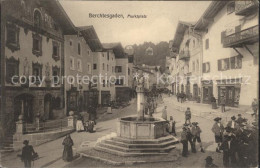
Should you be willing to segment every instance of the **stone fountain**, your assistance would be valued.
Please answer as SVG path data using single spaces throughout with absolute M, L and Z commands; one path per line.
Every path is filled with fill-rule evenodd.
M 119 119 L 117 125 L 117 134 L 109 138 L 102 139 L 101 141 L 96 144 L 95 149 L 99 151 L 105 152 L 121 156 L 130 156 L 157 155 L 168 154 L 171 150 L 175 148 L 174 144 L 178 143 L 178 139 L 171 135 L 166 132 L 166 121 L 161 118 L 155 118 L 151 116 L 145 116 L 144 114 L 145 90 L 144 78 L 142 76 L 138 81 L 138 85 L 136 90 L 137 94 L 137 116 L 129 117 L 124 117 Z

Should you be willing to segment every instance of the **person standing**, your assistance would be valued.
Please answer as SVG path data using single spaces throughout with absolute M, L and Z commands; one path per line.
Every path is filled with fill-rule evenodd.
M 73 153 L 72 146 L 74 145 L 73 141 L 68 133 L 63 141 L 62 145 L 64 146 L 63 154 L 62 159 L 63 157 L 63 160 L 68 162 L 73 160 Z
M 185 123 L 186 125 L 188 120 L 189 124 L 191 124 L 191 120 L 190 122 L 191 118 L 191 112 L 189 107 L 188 107 L 185 113 Z
M 206 160 L 206 163 L 205 168 L 213 168 L 211 167 L 215 168 L 218 168 L 218 166 L 213 163 L 213 160 L 211 156 L 207 156 L 205 160 Z
M 166 105 L 162 111 L 162 116 L 161 117 L 165 120 L 167 121 L 167 107 Z
M 225 100 L 226 102 L 224 95 L 221 95 L 220 99 L 221 111 L 222 113 L 225 112 L 225 102 L 226 104 Z
M 215 142 L 217 143 L 216 152 L 220 153 L 220 152 L 219 148 L 222 142 L 222 138 L 224 130 L 224 126 L 223 125 L 220 121 L 221 121 L 221 118 L 220 117 L 216 117 L 214 120 L 215 122 L 212 128 L 213 129 L 211 129 L 215 136 Z
M 176 135 L 175 126 L 176 122 L 174 121 L 172 116 L 170 116 L 169 127 L 169 133 L 175 136 L 178 136 Z
M 33 159 L 33 155 L 36 153 L 31 145 L 29 145 L 29 141 L 28 140 L 24 140 L 23 144 L 25 145 L 22 149 L 21 159 L 24 163 L 24 167 L 27 168 L 31 168 L 31 163 Z
M 199 126 L 198 127 L 198 122 L 193 122 L 192 125 L 191 133 L 193 136 L 193 143 L 196 150 L 196 141 L 200 144 L 201 152 L 205 153 L 204 149 L 203 149 L 201 140 L 200 135 L 201 131 L 202 132 Z
M 227 123 L 227 127 L 230 127 L 234 133 L 239 127 L 238 123 L 236 121 L 236 117 L 234 116 L 232 116 L 231 119 L 232 120 Z
M 79 114 L 77 118 L 76 125 L 76 131 L 79 132 L 84 131 L 83 120 L 83 119 L 82 115 Z
M 185 129 L 186 127 L 187 139 L 190 144 L 192 153 L 196 153 L 196 149 L 194 144 L 193 141 L 193 136 L 191 132 L 190 126 L 192 125 L 189 124 L 184 124 Z
M 221 143 L 220 149 L 223 150 L 223 164 L 225 167 L 236 166 L 236 156 L 235 156 L 237 144 L 236 146 L 236 143 L 234 135 L 232 138 L 231 128 L 230 127 L 226 127 L 226 131 L 227 133 L 228 134 L 224 135 L 224 139 L 222 145 Z
M 254 99 L 251 106 L 252 106 L 252 109 L 254 113 L 253 112 L 252 116 L 255 116 L 255 121 L 259 120 L 258 119 L 258 106 L 259 108 L 257 99 Z
M 181 134 L 181 143 L 183 144 L 182 155 L 183 157 L 187 157 L 188 151 L 188 143 L 187 136 L 186 127 L 181 128 L 183 129 L 182 133 Z
M 236 121 L 238 124 L 239 127 L 243 121 L 242 115 L 240 114 L 238 114 L 238 117 Z

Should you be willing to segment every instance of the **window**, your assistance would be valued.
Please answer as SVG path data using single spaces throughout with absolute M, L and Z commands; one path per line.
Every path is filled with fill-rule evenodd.
M 229 58 L 224 59 L 218 60 L 218 71 L 223 71 L 231 69 L 230 68 L 230 64 L 229 66 L 230 62 Z
M 109 87 L 109 81 L 107 79 L 107 87 Z
M 19 58 L 17 61 L 14 57 L 10 57 L 12 58 L 6 59 L 6 82 L 8 83 L 15 84 L 13 83 L 12 82 L 12 77 L 15 76 L 19 76 Z M 15 83 L 18 82 L 18 77 L 16 80 L 14 77 L 14 81 Z
M 70 68 L 71 70 L 75 70 L 75 68 L 74 57 L 70 57 Z
M 209 49 L 209 39 L 206 39 L 205 42 L 205 48 L 206 50 Z
M 203 73 L 207 73 L 210 72 L 210 63 L 208 62 L 204 63 L 203 64 Z
M 112 65 L 112 72 L 114 72 L 114 67 Z
M 226 31 L 222 31 L 221 34 L 221 43 L 223 43 L 226 36 Z
M 97 68 L 97 64 L 93 64 L 93 69 L 96 70 Z
M 130 68 L 128 68 L 128 75 L 130 75 Z
M 116 79 L 116 81 L 115 85 L 123 85 L 124 83 L 124 79 Z
M 79 58 L 77 61 L 77 65 L 78 71 L 82 72 L 82 62 Z
M 53 82 L 55 86 L 59 84 L 60 69 L 61 68 L 56 67 L 58 66 L 53 66 L 52 68 L 52 72 Z
M 104 53 L 102 53 L 103 58 L 104 57 Z
M 59 54 L 59 46 L 58 42 L 54 41 L 53 42 L 53 52 L 52 56 L 55 61 L 58 61 L 60 59 Z
M 105 64 L 104 63 L 102 64 L 103 70 L 105 70 Z
M 78 55 L 81 55 L 81 46 L 79 42 L 78 45 Z
M 115 66 L 115 72 L 118 73 L 122 72 L 122 66 Z
M 91 64 L 87 64 L 87 69 L 88 73 L 91 73 Z
M 37 57 L 42 55 L 42 37 L 38 34 L 34 34 L 32 35 L 33 37 L 33 46 L 32 53 L 37 56 Z
M 238 56 L 231 57 L 230 60 L 230 69 L 241 69 L 242 67 L 242 56 L 238 55 Z
M 196 63 L 196 71 L 199 71 L 199 60 L 197 60 Z
M 7 22 L 6 29 L 7 27 L 7 35 L 6 46 L 12 51 L 18 50 L 20 49 L 19 40 L 19 31 L 20 31 L 19 27 L 12 23 Z
M 90 55 L 90 51 L 88 49 L 87 54 Z
M 103 87 L 107 86 L 106 85 L 106 83 L 104 79 L 103 81 Z
M 71 47 L 72 45 L 72 41 L 70 39 L 69 43 Z
M 234 12 L 235 10 L 235 2 L 232 2 L 228 4 L 227 7 L 227 14 L 230 14 Z
M 193 61 L 192 64 L 192 70 L 194 73 L 195 69 L 195 61 Z
M 109 65 L 107 65 L 107 71 L 109 71 Z
M 109 60 L 109 50 L 107 53 L 107 60 Z
M 40 14 L 39 10 L 35 10 L 34 15 L 34 26 L 37 27 L 41 27 L 41 12 Z
M 33 73 L 32 71 L 34 78 L 35 76 L 36 80 L 35 82 L 33 78 L 33 83 L 34 81 L 36 85 L 39 85 L 40 83 L 40 79 L 42 79 L 42 64 L 36 63 L 32 63 L 32 67 Z

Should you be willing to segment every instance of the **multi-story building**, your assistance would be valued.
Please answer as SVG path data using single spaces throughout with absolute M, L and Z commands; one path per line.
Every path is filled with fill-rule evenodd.
M 93 64 L 93 76 L 95 76 L 93 84 L 93 88 L 96 88 L 98 91 L 98 104 L 104 106 L 108 105 L 110 102 L 115 100 L 115 82 L 116 78 L 115 71 L 116 62 L 115 55 L 113 48 L 107 47 L 106 44 L 102 44 L 103 48 L 101 52 L 96 52 L 94 53 Z
M 91 89 L 92 67 L 94 56 L 93 52 L 102 51 L 102 46 L 95 31 L 93 26 L 86 26 L 82 27 L 78 27 L 76 35 L 66 35 L 65 38 L 65 71 L 66 78 L 64 78 L 65 91 L 66 99 L 66 109 L 67 115 L 70 111 L 79 112 L 86 111 L 90 104 L 94 105 L 98 103 L 98 91 L 95 89 Z
M 200 96 L 200 77 L 202 74 L 201 66 L 202 58 L 202 49 L 201 38 L 199 34 L 193 29 L 194 25 L 193 23 L 189 23 L 181 21 L 179 21 L 174 38 L 171 44 L 172 49 L 171 50 L 177 54 L 176 60 L 176 68 L 177 72 L 176 79 L 176 85 L 175 85 L 177 93 L 183 92 L 187 95 L 188 99 L 193 100 Z
M 211 96 L 215 96 L 219 101 L 222 94 L 226 99 L 226 105 L 229 106 L 250 105 L 253 99 L 257 98 L 259 83 L 258 77 L 259 73 L 258 70 L 259 66 L 258 62 L 259 58 L 259 47 L 258 2 L 253 0 L 254 1 L 213 1 L 195 25 L 194 29 L 201 32 L 203 43 L 203 64 L 202 95 L 203 102 L 209 102 Z
M 1 92 L 2 96 L 1 109 L 1 118 L 2 128 L 7 129 L 3 132 L 13 133 L 15 130 L 15 122 L 22 118 L 27 124 L 33 124 L 37 115 L 42 120 L 47 120 L 59 118 L 65 115 L 64 110 L 64 87 L 62 83 L 56 80 L 60 77 L 64 75 L 64 35 L 76 33 L 74 26 L 62 8 L 58 1 L 22 0 L 9 0 L 7 1 L 2 1 L 1 8 L 2 12 L 1 25 Z

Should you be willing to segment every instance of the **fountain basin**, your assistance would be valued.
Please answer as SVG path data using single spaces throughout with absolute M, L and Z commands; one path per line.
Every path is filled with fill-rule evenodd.
M 145 118 L 142 120 L 138 120 L 137 117 L 125 117 L 119 119 L 117 129 L 117 136 L 119 137 L 131 139 L 155 139 L 166 136 L 168 135 L 166 131 L 166 121 L 162 119 L 158 118 Z

